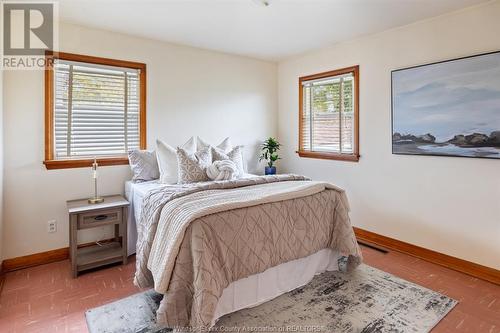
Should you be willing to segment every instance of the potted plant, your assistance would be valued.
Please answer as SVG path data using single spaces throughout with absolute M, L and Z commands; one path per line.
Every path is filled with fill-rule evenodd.
M 265 175 L 272 175 L 276 174 L 275 162 L 280 159 L 277 153 L 281 145 L 275 138 L 270 137 L 262 144 L 261 149 L 262 153 L 260 157 L 259 161 L 266 160 L 268 165 L 265 167 Z

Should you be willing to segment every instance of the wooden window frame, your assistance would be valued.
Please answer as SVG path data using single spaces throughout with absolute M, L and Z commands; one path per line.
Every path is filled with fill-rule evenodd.
M 301 157 L 334 160 L 358 162 L 359 160 L 359 80 L 359 65 L 354 66 L 331 71 L 300 77 L 299 78 L 299 147 L 297 154 Z M 307 81 L 326 78 L 346 74 L 348 74 L 353 72 L 354 78 L 354 102 L 353 100 L 354 118 L 353 151 L 351 154 L 346 154 L 330 152 L 321 152 L 304 150 L 302 143 L 303 135 L 303 91 L 302 82 Z
M 139 78 L 140 82 L 139 91 L 140 95 L 139 110 L 139 145 L 140 149 L 146 149 L 146 64 L 142 63 L 76 54 L 66 53 L 62 52 L 46 51 L 45 54 L 46 61 L 45 72 L 45 159 L 43 163 L 47 169 L 58 169 L 88 167 L 92 165 L 94 159 L 55 159 L 54 156 L 54 97 L 53 91 L 54 87 L 54 81 L 53 60 L 57 59 L 95 64 L 129 68 L 140 70 Z M 97 162 L 102 166 L 121 165 L 125 165 L 129 163 L 127 154 L 122 156 L 118 156 L 97 158 Z

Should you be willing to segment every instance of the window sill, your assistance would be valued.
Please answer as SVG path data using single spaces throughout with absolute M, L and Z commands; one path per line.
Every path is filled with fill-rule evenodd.
M 68 160 L 45 160 L 43 163 L 48 170 L 57 169 L 80 168 L 87 167 L 91 167 L 95 159 L 80 159 L 74 160 L 70 159 Z M 121 156 L 117 157 L 98 158 L 97 161 L 98 165 L 101 166 L 126 165 L 130 163 L 127 156 Z
M 304 151 L 297 151 L 297 152 L 300 157 L 311 158 L 321 159 L 336 160 L 343 161 L 358 162 L 360 156 L 357 154 L 342 154 L 326 152 Z

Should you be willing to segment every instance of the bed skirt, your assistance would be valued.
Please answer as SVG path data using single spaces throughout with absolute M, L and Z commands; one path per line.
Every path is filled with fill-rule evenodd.
M 217 304 L 211 324 L 214 325 L 218 319 L 227 314 L 235 312 L 242 309 L 257 306 L 271 300 L 285 293 L 305 285 L 311 281 L 315 275 L 320 274 L 326 271 L 335 271 L 339 270 L 339 260 L 341 256 L 339 252 L 331 249 L 323 249 L 307 257 L 294 260 L 272 267 L 260 273 L 232 282 L 229 286 L 225 288 Z

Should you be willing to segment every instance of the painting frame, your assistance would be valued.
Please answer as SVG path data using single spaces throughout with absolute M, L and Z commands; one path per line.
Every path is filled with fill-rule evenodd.
M 500 50 L 495 51 L 492 51 L 465 56 L 428 63 L 417 65 L 391 70 L 391 141 L 391 151 L 393 155 L 402 155 L 423 156 L 446 157 L 450 157 L 473 158 L 491 160 L 500 160 L 500 156 L 496 157 L 492 156 L 483 156 L 479 155 L 475 156 L 470 156 L 462 154 L 445 153 L 439 154 L 440 153 L 412 152 L 395 151 L 394 135 L 398 132 L 395 132 L 395 83 L 394 74 L 400 72 L 444 64 L 462 61 L 486 56 L 495 55 L 500 56 Z

